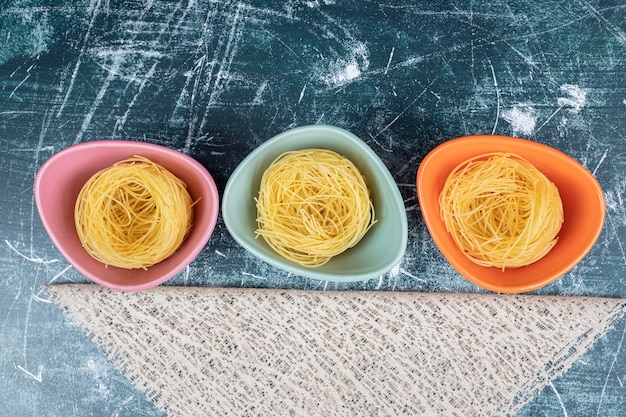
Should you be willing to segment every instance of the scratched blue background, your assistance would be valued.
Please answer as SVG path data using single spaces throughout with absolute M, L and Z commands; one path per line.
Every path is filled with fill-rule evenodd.
M 54 153 L 74 143 L 106 138 L 148 141 L 181 150 L 199 160 L 213 173 L 221 193 L 231 172 L 246 154 L 274 135 L 293 127 L 321 122 L 346 128 L 365 140 L 384 161 L 400 186 L 409 219 L 409 245 L 401 265 L 377 280 L 341 285 L 289 276 L 253 258 L 235 243 L 219 218 L 215 233 L 198 259 L 166 285 L 297 288 L 323 290 L 363 289 L 372 290 L 482 292 L 455 272 L 436 249 L 422 221 L 413 180 L 420 161 L 434 146 L 448 139 L 466 134 L 495 133 L 523 137 L 547 144 L 569 154 L 596 175 L 605 192 L 608 210 L 604 231 L 590 254 L 564 278 L 534 293 L 626 297 L 626 82 L 626 6 L 623 1 L 434 1 L 167 1 L 0 1 L 0 416 L 157 416 L 162 415 L 112 367 L 88 339 L 43 294 L 39 286 L 49 283 L 86 282 L 58 253 L 42 227 L 33 202 L 32 184 L 37 170 Z M 621 321 L 566 374 L 552 383 L 518 414 L 522 416 L 626 416 L 626 320 Z

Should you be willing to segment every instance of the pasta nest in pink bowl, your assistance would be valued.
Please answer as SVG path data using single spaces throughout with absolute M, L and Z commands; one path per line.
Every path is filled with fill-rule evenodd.
M 74 145 L 64 149 L 54 155 L 43 164 L 37 173 L 34 185 L 34 193 L 37 209 L 46 231 L 57 248 L 76 270 L 95 283 L 119 291 L 139 291 L 159 285 L 175 276 L 193 261 L 207 243 L 215 227 L 219 210 L 219 197 L 216 185 L 211 175 L 198 161 L 176 150 L 163 146 L 149 143 L 119 140 L 99 140 Z M 77 199 L 86 183 L 98 173 L 119 163 L 137 157 L 144 158 L 161 167 L 183 183 L 192 204 L 192 221 L 182 240 L 165 258 L 150 266 L 121 267 L 109 264 L 98 259 L 91 253 L 79 236 L 77 230 L 81 223 L 90 226 L 98 223 L 98 219 L 89 220 L 88 216 L 77 223 Z M 169 243 L 162 240 L 170 239 L 165 234 L 152 244 L 156 246 Z M 167 205 L 172 199 L 167 193 L 172 191 L 167 189 L 161 197 Z M 159 212 L 172 216 L 171 210 Z

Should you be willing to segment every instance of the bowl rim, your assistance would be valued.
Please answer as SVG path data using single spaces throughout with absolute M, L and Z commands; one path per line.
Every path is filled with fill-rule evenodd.
M 192 157 L 172 148 L 154 143 L 132 140 L 110 139 L 100 139 L 74 144 L 64 148 L 54 154 L 41 165 L 36 174 L 34 184 L 34 198 L 38 213 L 45 230 L 57 249 L 74 268 L 91 281 L 104 287 L 119 291 L 130 292 L 144 290 L 160 285 L 178 274 L 194 260 L 207 244 L 215 228 L 219 212 L 219 194 L 214 179 L 208 171 L 202 164 Z M 84 150 L 106 148 L 112 147 L 119 149 L 128 149 L 135 153 L 139 153 L 143 150 L 147 150 L 179 160 L 190 167 L 188 172 L 195 172 L 194 176 L 202 179 L 203 187 L 207 189 L 212 203 L 208 212 L 208 227 L 200 231 L 197 241 L 183 257 L 175 263 L 174 267 L 170 269 L 159 277 L 140 284 L 114 284 L 85 268 L 79 261 L 61 242 L 59 237 L 53 230 L 47 211 L 42 202 L 42 181 L 48 176 L 53 174 L 52 168 L 60 160 L 74 154 L 80 155 Z M 100 168 L 95 168 L 93 172 L 95 174 Z
M 238 165 L 228 179 L 224 192 L 222 202 L 222 218 L 232 237 L 245 249 L 261 260 L 275 267 L 300 276 L 324 281 L 339 282 L 347 282 L 362 281 L 381 276 L 399 264 L 405 253 L 408 242 L 408 222 L 403 200 L 396 182 L 386 166 L 377 154 L 361 139 L 346 129 L 326 124 L 315 124 L 296 127 L 282 132 L 272 137 L 251 151 Z M 381 179 L 393 195 L 397 205 L 402 207 L 399 218 L 402 235 L 398 236 L 400 249 L 392 259 L 383 266 L 366 272 L 346 274 L 339 277 L 331 274 L 285 261 L 284 263 L 267 256 L 247 244 L 237 233 L 233 233 L 233 225 L 235 220 L 231 218 L 228 208 L 231 203 L 231 193 L 240 173 L 246 169 L 248 165 L 253 164 L 259 154 L 263 154 L 268 149 L 280 142 L 287 141 L 299 133 L 303 133 L 311 130 L 322 132 L 332 132 L 337 135 L 338 140 L 344 140 L 357 146 L 360 152 L 368 156 L 369 160 L 376 166 L 376 170 L 382 174 Z
M 519 293 L 532 291 L 543 287 L 555 281 L 573 269 L 592 249 L 602 232 L 606 215 L 606 204 L 603 191 L 598 181 L 593 174 L 577 161 L 568 155 L 548 145 L 527 139 L 491 134 L 478 134 L 453 138 L 438 145 L 429 152 L 422 160 L 417 170 L 416 181 L 418 199 L 425 224 L 435 244 L 444 257 L 462 276 L 478 286 L 491 291 L 503 293 Z M 439 158 L 443 159 L 448 151 L 464 147 L 468 148 L 465 159 L 485 153 L 476 150 L 472 151 L 477 144 L 488 144 L 496 148 L 495 152 L 499 152 L 504 147 L 512 145 L 525 148 L 552 157 L 577 171 L 577 177 L 592 184 L 597 198 L 599 216 L 594 219 L 593 227 L 594 233 L 578 253 L 563 267 L 555 273 L 534 281 L 526 285 L 511 285 L 499 284 L 487 281 L 482 276 L 467 269 L 463 264 L 469 262 L 457 247 L 452 248 L 444 243 L 441 236 L 436 231 L 438 225 L 443 223 L 438 213 L 433 213 L 426 201 L 425 189 L 424 184 L 431 178 L 435 177 L 441 170 L 431 173 L 431 164 Z M 437 209 L 440 204 L 436 203 Z

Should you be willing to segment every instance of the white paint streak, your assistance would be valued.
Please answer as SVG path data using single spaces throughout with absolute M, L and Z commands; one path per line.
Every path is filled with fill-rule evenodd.
M 402 268 L 401 270 L 400 264 L 396 264 L 388 273 L 389 277 L 392 278 L 397 278 L 397 277 L 401 272 Z
M 256 92 L 255 96 L 252 102 L 253 105 L 258 105 L 263 104 L 263 102 L 262 97 L 268 85 L 268 81 L 264 81 L 258 88 Z M 300 101 L 302 98 L 303 93 L 302 91 Z
M 190 96 L 188 89 L 192 79 L 195 75 L 194 89 L 190 100 L 190 109 L 192 109 L 195 101 L 195 93 L 199 84 L 198 73 L 202 68 L 202 66 L 206 60 L 206 56 L 202 55 L 194 64 L 194 69 L 184 72 L 183 76 L 187 78 L 176 102 L 170 121 L 171 124 L 183 124 L 184 120 L 183 116 L 179 114 L 179 109 L 184 109 L 185 107 L 184 103 Z
M 59 261 L 59 259 L 45 260 L 41 258 L 35 257 L 29 257 L 22 253 L 18 250 L 7 240 L 5 240 L 5 244 L 14 252 L 23 258 L 29 261 L 34 263 L 45 264 L 49 264 L 54 263 Z
M 613 235 L 615 235 L 617 244 L 619 249 L 622 256 L 622 260 L 626 263 L 626 252 L 623 246 L 621 239 L 618 234 L 617 230 L 617 226 L 614 221 L 614 216 L 610 215 L 605 217 L 610 226 L 610 230 Z M 609 207 L 608 197 L 611 194 L 607 193 L 607 207 Z M 622 223 L 624 223 L 623 216 L 618 216 Z M 622 207 L 622 205 L 619 206 Z
M 562 107 L 558 107 L 544 122 L 540 127 L 535 130 L 535 134 L 536 133 L 539 131 L 553 118 L 563 107 L 561 106 Z
M 190 267 L 188 264 L 185 268 L 184 273 L 184 281 L 185 285 L 187 285 L 190 274 Z
M 626 33 L 618 26 L 616 26 L 611 23 L 603 16 L 601 12 L 594 7 L 588 2 L 584 1 L 582 5 L 587 8 L 596 19 L 605 26 L 608 31 L 612 33 L 615 38 L 624 46 L 626 43 Z
M 258 279 L 262 280 L 266 280 L 266 278 L 261 276 L 246 272 L 242 272 L 242 275 L 247 276 L 249 276 Z
M 151 50 L 130 48 L 126 46 L 121 48 L 98 48 L 94 55 L 100 58 L 114 59 L 121 56 L 130 55 L 139 55 L 142 59 L 149 58 L 161 59 L 164 56 L 162 52 Z
M 56 281 L 59 278 L 64 275 L 67 271 L 71 269 L 72 265 L 67 265 L 63 270 L 56 274 L 53 278 L 48 281 L 47 285 L 49 285 Z M 44 291 L 41 288 L 37 294 L 33 294 L 33 297 L 38 301 L 46 303 L 50 303 L 49 299 L 44 299 L 38 296 Z
M 0 111 L 0 115 L 2 115 L 13 116 L 6 119 L 12 119 L 17 117 L 21 115 L 31 114 L 35 114 L 37 112 L 33 111 L 2 111 L 1 113 Z
M 245 13 L 250 10 L 244 3 L 236 3 L 234 12 L 230 11 L 230 31 L 223 33 L 218 39 L 217 45 L 214 49 L 213 59 L 210 60 L 207 66 L 206 75 L 207 79 L 204 83 L 204 88 L 203 92 L 210 92 L 203 116 L 197 130 L 198 132 L 202 132 L 209 117 L 210 111 L 214 108 L 223 92 L 227 89 L 228 85 L 231 80 L 230 69 L 237 53 L 240 40 L 243 35 L 244 28 L 247 21 Z M 192 135 L 196 134 L 196 126 L 197 118 L 195 115 L 190 124 L 186 149 L 189 150 Z M 207 15 L 205 26 L 208 30 L 204 35 L 210 38 L 213 37 L 212 28 L 208 23 L 212 16 L 217 12 L 211 9 Z
M 232 16 L 231 29 L 226 38 L 226 42 L 223 51 L 222 59 L 221 59 L 218 70 L 214 78 L 213 87 L 208 102 L 207 109 L 212 108 L 217 101 L 217 99 L 223 92 L 230 78 L 230 69 L 238 48 L 239 41 L 243 35 L 244 28 L 246 20 L 245 16 L 242 12 L 246 10 L 243 4 L 239 4 Z M 205 113 L 201 128 L 203 127 L 208 113 Z
M 387 75 L 390 65 L 392 61 L 393 56 L 395 51 L 395 47 L 392 47 L 388 61 L 384 71 L 384 75 Z
M 15 367 L 23 372 L 28 376 L 40 383 L 42 382 L 42 378 L 43 366 L 39 365 L 37 374 L 35 374 L 27 370 L 23 367 L 19 365 L 14 365 Z
M 227 256 L 225 254 L 218 250 L 215 250 L 215 253 L 219 256 L 224 257 L 222 258 L 227 258 Z
M 136 103 L 137 99 L 143 91 L 149 79 L 151 79 L 155 72 L 158 62 L 154 63 L 140 84 L 137 92 L 133 97 L 126 110 L 123 116 L 119 120 L 119 128 L 123 127 L 127 119 L 131 109 L 133 108 Z M 116 122 L 116 129 L 118 128 L 118 124 Z
M 422 282 L 426 282 L 426 280 L 419 278 L 402 268 L 399 268 L 399 272 L 415 280 Z
M 596 417 L 600 415 L 600 411 L 605 394 L 609 378 L 613 370 L 615 364 L 620 353 L 623 341 L 626 334 L 626 325 L 625 327 L 615 353 L 614 358 L 607 373 L 604 384 L 602 390 L 596 414 Z
M 45 303 L 48 304 L 52 304 L 52 301 L 51 301 L 47 299 L 42 298 L 35 294 L 32 294 L 32 298 L 37 302 Z
M 494 124 L 492 131 L 492 134 L 495 134 L 500 117 L 501 107 L 501 93 L 498 84 L 495 72 L 495 70 L 491 62 L 489 60 L 490 69 L 491 69 L 494 86 L 494 87 L 496 91 L 497 103 L 496 116 Z
M 329 75 L 327 79 L 327 83 L 336 86 L 340 86 L 359 77 L 362 74 L 356 62 L 350 62 L 348 63 L 338 63 L 334 68 L 333 72 Z
M 318 8 L 322 5 L 332 5 L 336 4 L 334 0 L 315 0 L 311 1 L 306 1 L 305 3 L 308 7 L 313 8 Z
M 299 104 L 300 104 L 304 96 L 306 88 L 306 86 L 305 84 L 301 91 L 299 96 L 298 103 Z
M 196 62 L 193 71 L 194 76 L 195 74 L 195 80 L 192 89 L 189 108 L 192 114 L 196 114 L 194 109 L 196 101 L 196 96 L 199 90 L 201 76 L 204 66 L 207 61 L 206 55 L 202 55 Z M 190 122 L 190 124 L 183 152 L 187 154 L 191 148 L 193 136 L 195 133 L 195 127 L 197 120 L 197 115 L 194 115 Z
M 33 152 L 34 152 L 33 158 L 35 167 L 40 165 L 39 160 L 41 152 L 50 147 L 44 147 L 44 140 L 50 125 L 52 117 L 52 113 L 46 110 L 43 118 L 42 125 L 39 136 L 37 145 Z M 30 254 L 32 258 L 34 251 L 34 220 L 36 216 L 36 212 L 35 203 L 34 199 L 30 199 Z M 37 173 L 33 171 L 33 180 L 34 182 Z
M 352 43 L 346 43 L 347 52 L 345 56 L 339 58 L 328 66 L 328 67 L 320 77 L 322 82 L 331 88 L 341 87 L 359 78 L 363 72 L 367 70 L 369 66 L 369 52 L 364 43 L 352 39 Z
M 31 74 L 27 74 L 25 78 L 16 86 L 10 94 L 8 98 L 12 98 L 17 90 L 30 78 Z
M 90 109 L 86 114 L 80 129 L 73 143 L 79 143 L 87 130 L 95 113 L 103 99 L 109 87 L 111 82 L 116 75 L 122 63 L 123 57 L 117 55 L 113 61 L 113 65 L 107 75 L 99 90 L 97 95 L 92 104 Z
M 120 405 L 115 413 L 110 416 L 112 417 L 119 417 L 121 410 L 135 397 L 131 396 L 130 396 L 120 404 Z
M 375 288 L 376 290 L 380 290 L 381 289 L 383 284 L 383 280 L 384 276 L 382 275 L 380 276 L 379 277 L 378 282 Z
M 91 19 L 87 28 L 85 36 L 82 43 L 81 49 L 70 80 L 70 83 L 67 89 L 62 102 L 57 112 L 56 117 L 60 117 L 65 107 L 69 97 L 73 89 L 75 81 L 77 77 L 78 72 L 82 62 L 82 57 L 84 54 L 90 35 L 91 30 L 93 29 L 95 20 L 99 10 L 101 1 L 100 0 L 96 0 L 91 2 L 89 9 L 92 12 Z
M 416 97 L 389 123 L 378 132 L 374 136 L 370 135 L 371 139 L 376 139 L 380 135 L 392 126 L 400 117 L 420 99 L 429 89 L 436 80 L 435 78 L 426 88 L 422 90 L 420 94 Z
M 549 383 L 549 384 L 556 396 L 559 403 L 560 404 L 563 411 L 564 417 L 568 417 L 568 414 L 560 395 L 553 384 L 551 380 Z
M 22 283 L 23 282 L 19 281 L 16 296 L 15 294 L 14 300 L 17 300 L 21 294 L 21 289 Z
M 57 112 L 56 117 L 60 117 L 65 107 L 69 97 L 73 89 L 74 84 L 81 64 L 81 60 L 80 55 L 74 67 L 72 75 L 70 79 L 70 83 L 67 89 L 61 104 Z
M 608 153 L 608 149 L 606 149 L 600 160 L 593 171 L 592 174 L 595 176 L 600 166 L 604 161 L 606 158 Z
M 347 80 L 351 80 L 361 75 L 361 71 L 356 63 L 351 63 L 347 65 L 345 69 L 345 73 L 344 73 Z
M 527 56 L 520 51 L 509 43 L 508 42 L 504 42 L 507 46 L 521 57 L 525 62 L 529 66 L 540 70 L 539 66 L 536 63 L 532 58 L 532 57 Z

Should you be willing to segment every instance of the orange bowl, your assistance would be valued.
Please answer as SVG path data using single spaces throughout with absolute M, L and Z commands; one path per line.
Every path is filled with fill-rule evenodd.
M 583 259 L 596 242 L 602 230 L 605 218 L 605 201 L 602 189 L 595 177 L 579 163 L 567 155 L 551 147 L 528 140 L 496 135 L 477 135 L 457 138 L 443 143 L 431 151 L 422 161 L 418 169 L 416 181 L 419 202 L 425 223 L 437 247 L 455 269 L 468 280 L 487 290 L 506 293 L 520 293 L 538 289 L 554 281 L 569 271 Z M 547 176 L 559 189 L 564 211 L 564 222 L 558 235 L 559 241 L 546 256 L 526 267 L 502 269 L 477 265 L 465 256 L 447 231 L 440 215 L 439 195 L 450 172 L 459 164 L 472 157 L 491 152 L 506 152 L 516 154 L 528 160 Z

